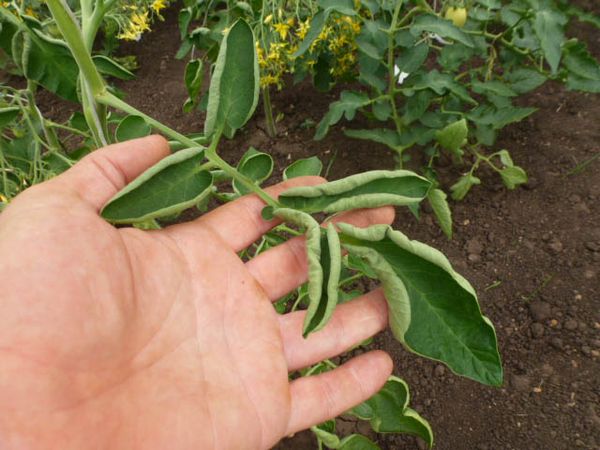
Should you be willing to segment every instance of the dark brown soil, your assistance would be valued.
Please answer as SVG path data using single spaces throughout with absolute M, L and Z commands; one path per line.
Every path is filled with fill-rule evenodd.
M 388 351 L 395 360 L 395 373 L 411 385 L 413 407 L 429 420 L 436 435 L 436 448 L 441 450 L 486 449 L 600 449 L 600 158 L 578 173 L 568 175 L 576 166 L 600 153 L 600 97 L 571 92 L 551 83 L 522 101 L 541 110 L 530 119 L 504 130 L 497 148 L 508 148 L 516 162 L 529 172 L 530 184 L 514 191 L 505 190 L 496 174 L 482 173 L 483 184 L 473 190 L 464 201 L 452 204 L 456 232 L 452 242 L 445 239 L 427 210 L 418 223 L 407 211 L 399 210 L 395 226 L 410 236 L 443 250 L 456 268 L 476 286 L 483 311 L 496 325 L 506 378 L 503 388 L 489 388 L 450 374 L 443 366 L 410 355 L 386 332 L 377 337 L 374 346 Z M 261 110 L 234 140 L 223 144 L 222 155 L 233 162 L 251 145 L 273 155 L 280 170 L 294 159 L 316 154 L 332 167 L 327 177 L 334 179 L 365 170 L 393 167 L 393 156 L 382 146 L 345 138 L 337 126 L 323 142 L 312 141 L 313 128 L 305 128 L 310 119 L 318 123 L 335 95 L 317 93 L 306 84 L 274 94 L 274 110 L 285 115 L 278 125 L 279 138 L 267 137 Z M 119 86 L 127 92 L 128 102 L 181 132 L 201 131 L 203 120 L 201 114 L 183 114 L 181 107 L 187 95 L 182 82 L 184 63 L 173 58 L 180 41 L 172 12 L 153 32 L 145 36 L 140 44 L 122 49 L 137 54 L 141 65 L 137 79 Z M 414 437 L 371 436 L 383 449 L 424 448 Z M 304 449 L 317 448 L 312 434 L 304 432 L 279 444 L 278 449 Z M 600 32 L 583 25 L 574 32 L 587 40 L 596 56 L 600 56 Z M 460 169 L 450 166 L 440 169 L 442 179 L 449 183 L 460 175 Z M 368 433 L 368 428 L 353 422 L 338 421 L 346 434 L 359 430 Z M 599 8 L 588 2 L 588 9 Z

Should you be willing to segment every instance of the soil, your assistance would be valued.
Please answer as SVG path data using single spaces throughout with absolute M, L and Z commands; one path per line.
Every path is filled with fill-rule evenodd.
M 431 422 L 438 450 L 537 449 L 600 449 L 600 158 L 592 162 L 581 171 L 572 170 L 600 153 L 600 97 L 566 91 L 562 86 L 550 83 L 521 101 L 540 110 L 530 118 L 503 131 L 496 147 L 509 149 L 516 163 L 528 170 L 530 183 L 513 191 L 505 190 L 496 174 L 481 172 L 482 185 L 474 188 L 464 201 L 451 203 L 456 236 L 448 242 L 426 208 L 419 223 L 405 210 L 398 210 L 395 226 L 411 237 L 437 247 L 447 255 L 455 268 L 471 281 L 478 292 L 482 310 L 495 323 L 505 372 L 505 384 L 500 388 L 490 388 L 451 374 L 445 367 L 409 354 L 386 332 L 376 337 L 373 347 L 388 351 L 395 361 L 394 373 L 410 383 L 413 407 Z M 251 145 L 274 156 L 278 169 L 273 180 L 279 179 L 280 171 L 294 159 L 315 155 L 330 164 L 329 180 L 372 169 L 393 167 L 392 154 L 380 145 L 345 138 L 338 125 L 323 142 L 312 141 L 314 130 L 307 124 L 318 122 L 337 93 L 317 93 L 307 83 L 272 94 L 275 113 L 283 113 L 276 140 L 268 138 L 261 109 L 233 141 L 225 142 L 221 151 L 227 160 L 234 161 Z M 187 95 L 182 81 L 185 62 L 174 59 L 180 41 L 173 12 L 138 44 L 122 46 L 121 53 L 135 53 L 141 66 L 135 80 L 118 84 L 132 105 L 183 133 L 202 130 L 202 113 L 184 114 L 181 107 Z M 413 436 L 369 435 L 384 449 L 426 448 Z M 316 449 L 316 442 L 309 431 L 281 441 L 276 449 Z M 596 57 L 600 57 L 600 33 L 588 25 L 578 25 L 573 34 L 587 41 Z M 370 434 L 364 424 L 340 419 L 337 428 L 347 434 L 358 431 Z M 439 169 L 446 187 L 460 175 L 460 169 L 449 164 Z M 57 102 L 49 96 L 41 106 L 57 115 Z M 599 15 L 597 3 L 575 2 Z

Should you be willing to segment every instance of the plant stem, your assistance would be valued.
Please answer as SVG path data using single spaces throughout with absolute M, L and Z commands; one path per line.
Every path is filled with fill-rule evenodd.
M 277 133 L 273 116 L 272 107 L 270 96 L 269 87 L 265 86 L 262 90 L 263 106 L 266 122 L 267 128 L 267 132 L 270 137 L 273 138 L 275 137 Z
M 106 132 L 106 110 L 96 105 L 95 98 L 106 90 L 104 81 L 96 68 L 79 26 L 74 15 L 64 0 L 48 0 L 47 5 L 80 70 L 80 81 L 82 89 L 82 102 L 84 115 L 97 145 L 102 146 L 107 145 Z M 91 7 L 87 0 L 83 4 L 86 14 L 82 10 L 83 19 L 86 23 L 87 29 L 88 11 Z
M 230 165 L 217 154 L 216 150 L 222 131 L 220 130 L 214 134 L 210 147 L 206 151 L 205 155 L 209 162 L 211 162 L 218 166 L 223 172 L 255 194 L 260 198 L 268 205 L 276 208 L 280 207 L 279 203 L 270 196 L 255 183 Z
M 100 95 L 95 98 L 99 103 L 116 108 L 129 114 L 140 116 L 150 125 L 163 133 L 170 138 L 178 141 L 188 147 L 202 147 L 198 143 L 145 114 L 117 97 L 106 90 Z
M 402 134 L 402 127 L 401 118 L 399 117 L 395 101 L 395 86 L 396 82 L 394 57 L 395 49 L 395 42 L 394 35 L 397 24 L 400 11 L 402 5 L 401 1 L 398 0 L 393 14 L 392 21 L 388 34 L 388 56 L 387 60 L 389 81 L 388 86 L 388 93 L 390 104 L 392 109 L 392 113 L 397 133 Z
M 47 0 L 47 4 L 54 19 L 58 27 L 74 57 L 85 81 L 89 85 L 92 95 L 96 96 L 105 91 L 105 83 L 96 68 L 84 42 L 81 31 L 72 12 L 63 0 Z

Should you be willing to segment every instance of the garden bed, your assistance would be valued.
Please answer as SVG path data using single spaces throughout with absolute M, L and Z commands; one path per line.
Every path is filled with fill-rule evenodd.
M 389 351 L 395 362 L 394 372 L 410 383 L 414 408 L 429 420 L 436 435 L 437 449 L 600 449 L 600 277 L 600 158 L 581 166 L 600 152 L 600 103 L 597 96 L 569 92 L 551 82 L 521 101 L 540 110 L 532 117 L 503 131 L 496 148 L 509 148 L 515 162 L 527 170 L 530 183 L 514 191 L 506 191 L 496 173 L 482 173 L 482 185 L 474 188 L 463 202 L 451 202 L 456 234 L 450 242 L 443 236 L 430 211 L 425 210 L 419 224 L 407 211 L 399 210 L 395 226 L 410 236 L 443 250 L 457 270 L 470 280 L 477 290 L 483 311 L 496 326 L 506 376 L 503 388 L 492 388 L 452 375 L 444 366 L 409 355 L 389 333 L 379 335 L 372 346 Z M 346 138 L 338 127 L 319 143 L 312 140 L 314 129 L 309 125 L 320 120 L 337 93 L 321 94 L 305 84 L 272 95 L 275 113 L 283 112 L 277 139 L 268 138 L 260 109 L 233 141 L 223 142 L 221 155 L 235 163 L 250 145 L 273 155 L 277 165 L 273 181 L 277 181 L 284 166 L 295 159 L 315 155 L 330 165 L 329 180 L 372 169 L 393 167 L 393 155 L 381 145 Z M 123 46 L 123 53 L 135 53 L 141 66 L 135 80 L 121 84 L 131 105 L 183 133 L 197 131 L 204 120 L 199 114 L 183 114 L 181 107 L 187 96 L 182 76 L 186 62 L 173 59 L 179 45 L 176 18 L 171 10 L 139 44 Z M 416 439 L 407 436 L 375 435 L 362 423 L 359 431 L 368 435 L 384 449 L 415 448 Z M 316 448 L 313 434 L 302 433 L 277 445 L 281 449 Z M 46 94 L 39 106 L 51 116 L 67 115 L 65 104 Z M 594 29 L 583 26 L 576 32 L 586 39 L 596 57 L 600 56 L 600 38 Z M 446 188 L 461 172 L 450 164 L 438 169 Z M 340 420 L 340 435 L 355 432 L 359 422 Z

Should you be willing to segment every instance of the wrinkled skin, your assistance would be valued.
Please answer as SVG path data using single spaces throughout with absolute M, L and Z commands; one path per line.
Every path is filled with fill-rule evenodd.
M 331 372 L 290 382 L 287 373 L 340 353 L 384 328 L 388 319 L 385 300 L 378 290 L 339 307 L 326 328 L 304 340 L 301 336 L 303 311 L 279 317 L 270 303 L 305 281 L 307 270 L 302 238 L 296 238 L 244 264 L 236 254 L 276 224 L 260 219 L 261 201 L 251 195 L 221 207 L 192 222 L 152 231 L 113 227 L 98 216 L 102 205 L 130 180 L 169 153 L 165 139 L 155 136 L 111 146 L 93 153 L 64 174 L 28 190 L 16 198 L 0 217 L 0 448 L 87 449 L 250 449 L 269 448 L 283 437 L 335 416 L 373 395 L 383 384 L 393 368 L 389 357 L 379 350 L 362 355 Z M 388 208 L 348 213 L 342 219 L 360 226 L 391 222 L 394 212 Z M 295 179 L 268 189 L 272 196 L 293 185 L 321 183 L 321 178 Z

